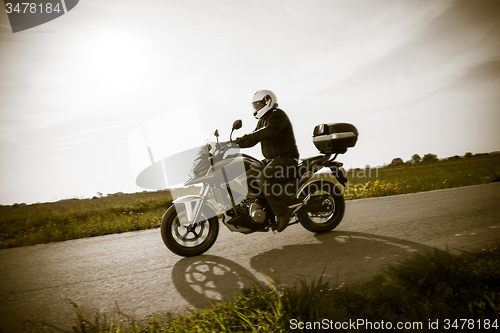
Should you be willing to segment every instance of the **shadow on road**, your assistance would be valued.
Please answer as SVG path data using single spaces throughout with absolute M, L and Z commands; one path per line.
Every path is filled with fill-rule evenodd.
M 282 248 L 268 251 L 251 258 L 250 263 L 252 268 L 272 277 L 271 267 L 279 278 L 281 284 L 288 285 L 293 285 L 301 278 L 309 281 L 317 278 L 323 274 L 323 280 L 336 285 L 367 280 L 379 273 L 384 266 L 410 257 L 416 253 L 424 253 L 435 250 L 430 247 L 416 243 L 398 239 L 364 233 L 335 231 L 315 236 L 319 243 L 309 244 L 286 245 Z M 250 271 L 238 264 L 228 259 L 217 256 L 206 255 L 181 259 L 173 268 L 172 275 L 175 288 L 193 307 L 201 307 L 209 305 L 211 301 L 232 301 L 235 294 L 252 285 L 263 284 Z
M 287 285 L 294 285 L 298 279 L 305 279 L 309 281 L 318 278 L 323 272 L 323 280 L 339 286 L 344 283 L 359 282 L 369 279 L 381 271 L 381 269 L 391 263 L 395 263 L 410 257 L 416 253 L 424 253 L 435 249 L 418 243 L 399 239 L 363 233 L 353 232 L 334 231 L 314 236 L 320 243 L 308 244 L 287 245 L 280 249 L 274 249 L 252 257 L 250 261 L 252 268 L 270 275 L 272 268 L 279 278 L 281 283 Z
M 211 301 L 230 301 L 234 299 L 234 294 L 238 293 L 242 290 L 259 283 L 253 274 L 245 268 L 238 264 L 230 260 L 218 256 L 208 255 L 202 255 L 197 257 L 187 258 L 182 259 L 175 264 L 172 271 L 172 275 L 174 286 L 182 296 L 192 305 L 196 307 L 202 307 L 210 304 Z

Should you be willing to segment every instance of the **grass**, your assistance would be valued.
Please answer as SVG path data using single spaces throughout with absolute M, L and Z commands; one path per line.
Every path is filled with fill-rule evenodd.
M 31 205 L 17 204 L 10 206 L 0 206 L 0 249 L 80 238 L 160 227 L 162 215 L 171 203 L 172 199 L 169 191 L 129 194 L 91 199 L 77 199 L 65 200 L 54 203 L 35 204 Z M 411 193 L 439 189 L 488 183 L 500 177 L 500 155 L 489 155 L 476 157 L 429 163 L 421 163 L 409 166 L 360 169 L 348 170 L 349 183 L 345 190 L 344 197 L 348 200 L 352 199 Z M 334 181 L 332 176 L 320 175 Z
M 334 328 L 338 325 L 364 320 L 354 331 L 381 331 L 376 327 L 383 321 L 386 328 L 389 322 L 395 329 L 398 322 L 406 324 L 408 329 L 394 330 L 404 332 L 448 332 L 455 329 L 452 325 L 474 327 L 474 331 L 487 331 L 484 325 L 488 324 L 491 331 L 497 331 L 500 324 L 500 248 L 455 256 L 446 252 L 436 250 L 427 254 L 417 255 L 400 263 L 388 266 L 383 272 L 367 283 L 351 286 L 334 286 L 320 278 L 308 284 L 302 282 L 292 287 L 283 287 L 277 278 L 270 278 L 271 286 L 246 289 L 231 302 L 213 303 L 210 307 L 193 310 L 186 314 L 154 316 L 147 322 L 142 323 L 118 311 L 114 317 L 108 318 L 101 315 L 91 319 L 85 318 L 77 305 L 73 303 L 77 314 L 77 320 L 73 332 L 224 332 L 320 332 L 323 327 Z M 37 332 L 52 332 L 53 326 L 37 324 L 35 328 Z M 437 321 L 438 329 L 430 329 L 428 323 Z M 304 330 L 298 329 L 300 324 L 304 325 Z M 350 331 L 341 329 L 337 331 Z
M 422 163 L 397 167 L 390 167 L 347 170 L 347 175 L 349 182 L 345 189 L 344 196 L 346 200 L 362 198 L 375 197 L 411 193 L 488 183 L 500 180 L 500 155 L 489 155 L 477 157 L 428 163 Z
M 0 248 L 6 248 L 67 240 L 130 231 L 159 227 L 161 222 L 162 215 L 171 203 L 172 199 L 168 191 L 159 192 L 128 194 L 92 199 L 73 199 L 41 204 L 4 206 L 0 206 Z

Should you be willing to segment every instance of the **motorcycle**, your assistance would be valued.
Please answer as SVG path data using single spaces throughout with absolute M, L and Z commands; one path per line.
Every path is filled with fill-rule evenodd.
M 210 249 L 217 239 L 219 231 L 219 221 L 231 231 L 246 234 L 276 230 L 277 220 L 265 197 L 256 184 L 256 177 L 265 164 L 253 157 L 239 152 L 238 146 L 232 142 L 233 131 L 242 128 L 241 119 L 234 122 L 228 142 L 219 142 L 218 129 L 214 132 L 217 142 L 202 146 L 194 160 L 191 177 L 183 186 L 199 186 L 200 190 L 198 195 L 186 195 L 175 200 L 162 217 L 161 234 L 164 244 L 175 254 L 187 257 L 200 255 Z M 354 147 L 358 138 L 358 131 L 353 125 L 345 123 L 332 123 L 315 126 L 313 133 L 313 142 L 322 155 L 302 159 L 292 171 L 290 177 L 280 184 L 281 193 L 276 193 L 294 213 L 289 225 L 300 223 L 306 229 L 315 233 L 324 233 L 332 230 L 340 224 L 344 215 L 345 205 L 342 188 L 330 181 L 313 176 L 326 167 L 344 188 L 347 180 L 342 163 L 335 161 L 337 156 L 346 152 L 348 148 Z

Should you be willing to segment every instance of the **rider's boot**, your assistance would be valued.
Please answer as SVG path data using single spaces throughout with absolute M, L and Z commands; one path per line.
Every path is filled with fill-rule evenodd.
M 279 232 L 282 232 L 288 225 L 293 214 L 293 210 L 287 207 L 287 209 L 282 214 L 278 216 L 277 229 L 275 229 Z

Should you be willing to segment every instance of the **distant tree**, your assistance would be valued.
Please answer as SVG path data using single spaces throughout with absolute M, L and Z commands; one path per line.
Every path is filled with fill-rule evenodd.
M 437 155 L 429 153 L 429 154 L 424 155 L 423 159 L 422 160 L 423 163 L 435 162 L 438 161 Z
M 469 158 L 473 157 L 473 154 L 471 152 L 467 152 L 464 156 L 465 158 Z
M 404 165 L 404 161 L 400 158 L 394 158 L 390 164 L 389 166 L 399 166 Z
M 447 160 L 457 160 L 461 158 L 460 156 L 456 155 L 455 156 L 449 157 L 448 156 Z
M 412 157 L 411 161 L 416 164 L 416 163 L 420 163 L 422 161 L 421 157 L 417 154 L 414 154 Z

